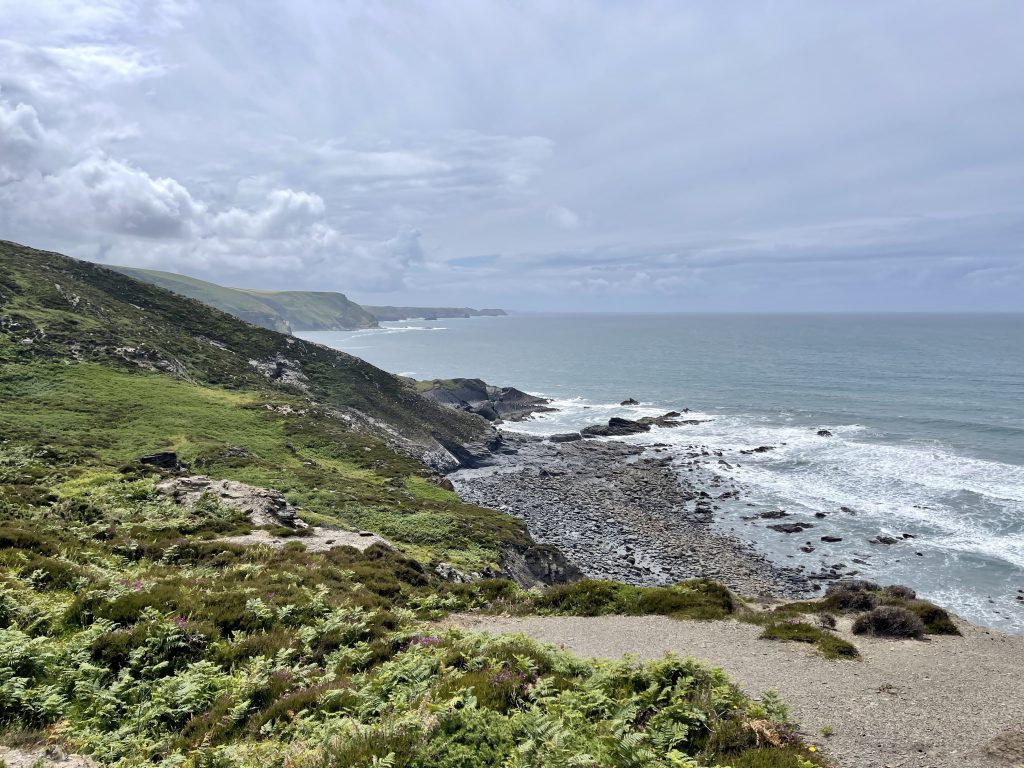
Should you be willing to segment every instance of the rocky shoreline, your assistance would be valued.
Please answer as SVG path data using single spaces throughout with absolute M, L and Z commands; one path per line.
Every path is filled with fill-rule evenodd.
M 643 447 L 615 441 L 589 439 L 554 442 L 527 435 L 504 432 L 501 447 L 483 467 L 461 470 L 448 475 L 462 499 L 522 518 L 535 541 L 555 546 L 588 577 L 613 579 L 639 585 L 663 585 L 694 577 L 714 578 L 745 596 L 789 597 L 807 594 L 814 586 L 799 570 L 775 565 L 742 541 L 713 529 L 712 495 L 681 478 L 669 459 L 656 456 Z

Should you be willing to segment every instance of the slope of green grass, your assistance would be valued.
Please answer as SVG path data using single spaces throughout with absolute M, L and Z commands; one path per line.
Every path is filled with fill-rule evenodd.
M 227 287 L 179 274 L 154 270 L 118 266 L 111 269 L 207 304 L 255 325 L 286 333 L 296 330 L 343 330 L 376 327 L 376 321 L 372 315 L 343 294 L 334 292 L 290 291 L 265 291 Z
M 353 356 L 239 321 L 229 314 L 97 265 L 0 240 L 0 364 L 49 360 L 64 363 L 90 361 L 129 369 L 154 368 L 196 383 L 226 388 L 302 392 L 273 370 L 277 363 L 304 376 L 304 394 L 327 407 L 348 407 L 391 426 L 398 434 L 431 450 L 439 445 L 455 447 L 485 435 L 489 428 L 482 419 L 448 409 L 425 400 L 398 378 Z
M 111 268 L 142 281 L 150 283 L 219 309 L 252 324 L 284 333 L 290 333 L 292 329 L 286 317 L 278 310 L 271 306 L 260 297 L 245 291 L 226 287 L 180 274 L 160 271 L 117 266 Z

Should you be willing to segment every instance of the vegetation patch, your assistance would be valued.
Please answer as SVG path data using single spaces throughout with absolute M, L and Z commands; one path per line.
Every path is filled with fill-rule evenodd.
M 761 635 L 761 639 L 806 643 L 815 645 L 819 651 L 825 658 L 834 659 L 855 659 L 860 658 L 860 654 L 854 645 L 831 633 L 815 625 L 791 619 L 783 621 L 775 621 L 767 624 Z

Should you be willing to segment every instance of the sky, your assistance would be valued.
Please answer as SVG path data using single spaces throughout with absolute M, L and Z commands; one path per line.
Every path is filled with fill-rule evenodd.
M 495 306 L 524 311 L 1024 311 L 1024 4 L 1016 0 L 743 0 L 637 1 L 531 0 L 196 2 L 189 0 L 0 0 L 0 237 L 100 262 L 164 269 L 240 287 L 338 290 L 363 303 Z

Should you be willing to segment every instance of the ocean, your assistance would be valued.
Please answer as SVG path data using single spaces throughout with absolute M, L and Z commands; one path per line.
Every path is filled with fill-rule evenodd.
M 732 469 L 718 469 L 745 489 L 739 502 L 721 507 L 716 524 L 782 564 L 815 570 L 840 562 L 884 583 L 903 583 L 976 623 L 1024 634 L 1024 570 L 1024 314 L 984 315 L 773 315 L 653 314 L 649 315 L 535 315 L 390 323 L 383 329 L 351 332 L 303 332 L 300 336 L 355 354 L 386 370 L 419 378 L 475 377 L 553 398 L 558 411 L 504 427 L 536 434 L 563 432 L 619 416 L 632 418 L 688 408 L 702 423 L 625 438 L 633 442 L 666 444 L 681 457 L 692 445 L 719 451 Z M 772 530 L 750 510 L 784 509 L 787 522 L 810 521 L 816 528 L 794 536 Z M 878 534 L 897 539 L 895 544 L 870 543 Z M 843 538 L 842 542 L 819 544 L 825 533 Z M 812 539 L 815 551 L 804 554 L 798 546 Z M 774 448 L 763 453 L 739 453 L 761 445 Z M 619 406 L 627 397 L 641 401 L 639 406 Z

